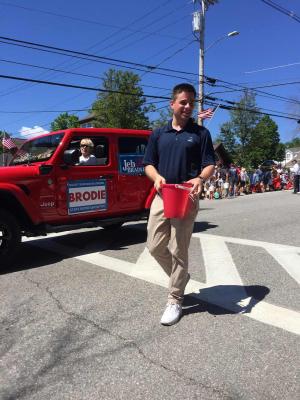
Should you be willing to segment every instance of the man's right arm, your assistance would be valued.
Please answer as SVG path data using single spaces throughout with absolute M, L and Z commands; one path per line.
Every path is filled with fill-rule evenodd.
M 153 165 L 146 165 L 145 168 L 145 172 L 148 178 L 154 182 L 154 186 L 158 192 L 161 188 L 162 184 L 165 184 L 166 182 L 165 178 L 160 175 L 157 170 Z

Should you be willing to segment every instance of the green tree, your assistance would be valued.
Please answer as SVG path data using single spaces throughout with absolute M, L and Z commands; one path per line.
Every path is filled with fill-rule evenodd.
M 255 128 L 261 117 L 258 112 L 259 110 L 256 104 L 255 94 L 253 92 L 246 90 L 237 105 L 237 108 L 231 111 L 231 117 L 232 129 L 237 141 L 236 152 L 236 162 L 241 165 L 249 166 L 250 162 L 248 151 L 249 146 Z
M 139 76 L 131 72 L 109 69 L 105 74 L 103 81 L 103 89 L 110 91 L 108 92 L 99 92 L 97 99 L 92 106 L 92 112 L 95 116 L 95 126 L 100 127 L 133 128 L 132 129 L 148 129 L 150 124 L 146 114 L 154 109 L 152 105 L 146 105 L 146 99 L 143 94 L 143 91 L 139 84 L 140 80 Z
M 230 122 L 225 122 L 220 128 L 220 133 L 216 139 L 216 142 L 222 142 L 222 143 L 225 148 L 230 154 L 233 159 L 235 159 L 238 147 L 237 143 L 237 139 L 234 133 L 232 123 Z
M 247 152 L 250 163 L 252 167 L 256 167 L 259 164 L 264 160 L 268 159 L 272 159 L 280 161 L 284 159 L 284 152 L 285 146 L 280 143 L 280 138 L 277 124 L 268 116 L 263 116 L 256 126 L 253 130 L 251 139 L 247 147 Z
M 159 117 L 151 122 L 151 128 L 154 129 L 162 126 L 167 124 L 170 119 L 172 119 L 172 111 L 170 107 L 166 108 L 168 109 L 163 109 L 159 111 Z
M 66 129 L 79 127 L 79 118 L 75 115 L 69 114 L 67 112 L 60 114 L 51 124 L 51 130 L 54 131 Z
M 230 153 L 235 163 L 248 167 L 251 167 L 251 157 L 249 153 L 249 148 L 255 127 L 261 118 L 258 107 L 256 105 L 255 95 L 253 92 L 246 90 L 234 109 L 230 111 L 230 121 L 223 124 L 220 128 L 220 133 L 219 137 L 223 144 L 225 143 L 225 147 Z
M 286 148 L 300 147 L 300 138 L 294 138 L 290 141 L 285 143 Z

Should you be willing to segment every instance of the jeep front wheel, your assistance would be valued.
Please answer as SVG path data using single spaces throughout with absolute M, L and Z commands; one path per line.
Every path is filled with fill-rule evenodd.
M 7 267 L 12 260 L 14 255 L 18 252 L 16 251 L 21 241 L 21 234 L 20 227 L 15 217 L 9 212 L 5 210 L 0 210 L 0 258 L 2 267 Z

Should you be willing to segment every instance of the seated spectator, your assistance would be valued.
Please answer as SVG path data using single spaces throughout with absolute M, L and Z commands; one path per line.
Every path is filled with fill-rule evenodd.
M 217 199 L 215 200 L 220 199 L 220 195 L 219 188 L 216 188 L 214 194 L 214 199 Z
M 80 147 L 81 155 L 79 159 L 79 164 L 82 165 L 97 165 L 97 161 L 96 157 L 92 154 L 93 148 L 94 150 L 94 145 L 90 138 L 83 138 L 80 143 Z

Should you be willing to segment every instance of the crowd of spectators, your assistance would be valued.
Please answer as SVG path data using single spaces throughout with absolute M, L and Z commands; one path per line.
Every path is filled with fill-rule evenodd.
M 209 180 L 205 182 L 201 196 L 202 198 L 211 200 L 216 199 L 226 199 L 238 196 L 278 190 L 289 190 L 293 189 L 293 173 L 288 169 L 283 168 L 279 165 L 274 165 L 268 169 L 264 169 L 259 166 L 258 168 L 252 171 L 247 171 L 246 168 L 231 164 L 227 167 L 220 165 L 216 166 L 214 175 Z

